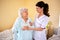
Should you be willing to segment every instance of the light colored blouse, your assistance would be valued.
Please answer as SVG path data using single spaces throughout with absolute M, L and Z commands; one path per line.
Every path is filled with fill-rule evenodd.
M 14 33 L 13 37 L 15 38 L 12 39 L 17 40 L 32 40 L 33 32 L 32 30 L 23 30 L 21 29 L 25 26 L 33 27 L 34 26 L 30 26 L 29 22 L 31 22 L 31 19 L 29 17 L 26 23 L 22 18 L 18 17 L 15 22 L 13 26 L 12 31 Z
M 48 19 L 49 19 L 46 15 L 42 15 L 42 16 L 38 18 L 38 14 L 35 18 L 35 20 L 34 24 L 35 28 L 39 28 L 39 27 L 43 28 L 47 28 L 46 27 L 48 23 Z M 41 31 L 34 31 L 34 39 L 37 40 L 46 40 L 46 29 L 45 29 Z

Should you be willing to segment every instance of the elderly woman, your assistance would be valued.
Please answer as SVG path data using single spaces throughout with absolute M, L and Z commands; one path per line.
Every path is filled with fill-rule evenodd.
M 46 37 L 46 27 L 49 21 L 49 16 L 50 16 L 48 12 L 49 8 L 48 4 L 42 1 L 40 1 L 36 3 L 36 8 L 37 14 L 35 18 L 34 25 L 36 27 L 32 28 L 27 28 L 30 30 L 34 30 L 34 38 L 33 36 L 34 40 L 47 40 Z
M 18 15 L 19 15 L 16 20 L 13 26 L 12 31 L 14 33 L 13 37 L 14 35 L 13 39 L 16 40 L 32 40 L 32 35 L 33 31 L 32 30 L 28 30 L 28 28 L 26 27 L 33 27 L 31 21 L 31 20 L 28 16 L 28 9 L 24 8 L 20 8 L 22 9 L 19 9 Z M 26 28 L 27 30 L 25 30 Z

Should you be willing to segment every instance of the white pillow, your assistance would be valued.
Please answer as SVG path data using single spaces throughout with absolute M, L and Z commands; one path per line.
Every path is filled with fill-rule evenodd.
M 2 32 L 0 32 L 0 40 L 12 40 L 13 38 L 11 30 L 5 30 Z

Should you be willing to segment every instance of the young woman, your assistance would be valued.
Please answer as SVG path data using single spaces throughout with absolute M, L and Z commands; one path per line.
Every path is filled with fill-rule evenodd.
M 47 29 L 45 29 L 47 24 L 48 24 L 49 15 L 48 10 L 49 10 L 48 7 L 49 9 L 48 5 L 49 4 L 47 4 L 42 1 L 41 1 L 36 4 L 36 9 L 38 13 L 38 14 L 35 19 L 35 27 L 37 27 L 33 30 L 36 30 L 34 34 L 34 39 L 37 40 L 47 40 L 46 37 L 46 32 L 45 34 L 46 30 Z
M 37 40 L 47 40 L 46 37 L 46 33 L 45 33 L 46 31 L 46 27 L 48 23 L 49 16 L 50 16 L 48 12 L 49 8 L 48 4 L 43 2 L 44 1 L 41 1 L 37 2 L 36 6 L 36 10 L 38 13 L 35 18 L 35 23 L 34 21 L 35 28 L 32 30 L 35 30 L 34 35 L 34 39 Z
M 43 2 L 44 1 L 40 1 L 38 2 L 37 2 L 36 6 L 36 10 L 38 13 L 35 18 L 34 24 L 35 28 L 27 28 L 30 30 L 34 30 L 34 40 L 47 40 L 46 37 L 46 32 L 45 34 L 46 30 L 46 27 L 48 23 L 49 16 L 50 16 L 48 12 L 49 11 L 49 7 L 48 4 Z M 26 29 L 25 28 L 25 30 L 26 30 Z
M 13 39 L 16 40 L 32 40 L 32 32 L 34 31 L 30 30 L 23 30 L 28 28 L 26 27 L 33 27 L 31 23 L 31 20 L 28 16 L 28 9 L 24 8 L 23 8 L 19 9 L 19 11 L 18 15 L 19 15 L 15 22 L 13 26 L 12 31 L 14 34 L 13 38 L 14 37 Z

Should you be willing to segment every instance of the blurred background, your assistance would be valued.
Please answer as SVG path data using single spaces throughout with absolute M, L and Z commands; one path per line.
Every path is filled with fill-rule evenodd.
M 59 24 L 60 20 L 59 22 L 60 18 L 59 19 L 60 13 L 59 15 L 60 11 L 60 0 L 0 0 L 0 32 L 7 29 L 11 29 L 14 23 L 16 18 L 17 18 L 18 14 L 18 9 L 20 8 L 24 8 L 22 7 L 28 8 L 29 16 L 32 20 L 33 22 L 34 20 L 34 18 L 37 13 L 36 11 L 36 7 L 35 4 L 39 1 L 44 1 L 44 2 L 49 4 L 49 9 L 50 17 L 50 21 L 51 27 L 50 25 L 51 30 L 50 31 L 51 33 L 49 34 L 53 34 L 53 29 L 58 28 L 60 23 Z

